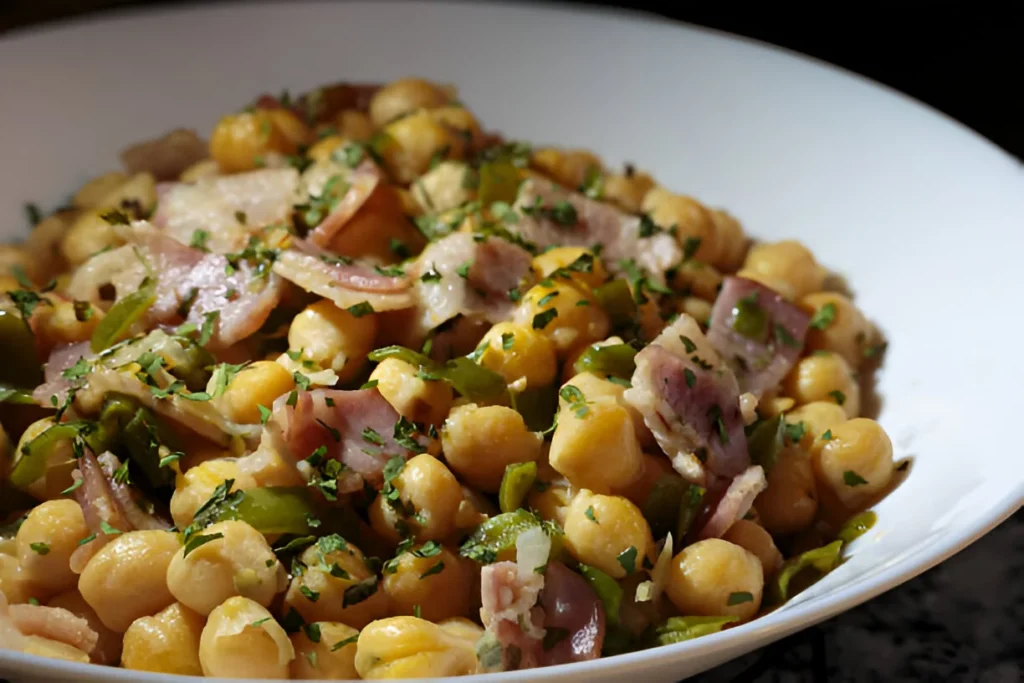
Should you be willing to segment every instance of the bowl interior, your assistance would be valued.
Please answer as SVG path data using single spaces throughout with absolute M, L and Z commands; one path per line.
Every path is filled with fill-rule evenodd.
M 265 91 L 304 89 L 334 80 L 377 81 L 413 74 L 453 83 L 486 126 L 516 138 L 596 150 L 609 164 L 630 161 L 651 172 L 662 184 L 733 212 L 755 238 L 803 240 L 827 266 L 846 277 L 861 308 L 882 327 L 890 343 L 878 384 L 881 421 L 893 438 L 897 457 L 915 457 L 907 482 L 879 505 L 877 527 L 853 546 L 850 560 L 784 608 L 754 623 L 699 641 L 576 666 L 534 672 L 536 679 L 610 680 L 639 665 L 656 681 L 691 674 L 871 597 L 953 553 L 1021 506 L 1024 459 L 1007 436 L 1016 424 L 1015 391 L 1024 377 L 1011 345 L 1024 329 L 1013 303 L 1017 256 L 1024 248 L 1024 174 L 1020 164 L 956 123 L 902 96 L 847 74 L 764 46 L 678 25 L 605 13 L 525 6 L 412 3 L 288 3 L 232 4 L 122 16 L 9 36 L 0 41 L 0 149 L 5 150 L 0 191 L 0 236 L 9 240 L 24 235 L 23 202 L 54 208 L 91 175 L 117 167 L 118 149 L 184 124 L 207 135 L 218 118 Z M 46 673 L 107 680 L 124 672 L 65 668 L 48 661 Z M 0 668 L 26 666 L 40 673 L 41 662 L 0 652 Z

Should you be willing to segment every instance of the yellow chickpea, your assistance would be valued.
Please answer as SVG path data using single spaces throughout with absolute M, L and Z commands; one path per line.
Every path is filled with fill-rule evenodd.
M 142 617 L 133 622 L 124 635 L 121 665 L 125 669 L 177 675 L 202 676 L 203 672 L 199 657 L 200 641 L 206 620 L 203 616 L 176 602 L 153 616 Z
M 65 609 L 88 622 L 90 628 L 98 634 L 98 640 L 96 646 L 90 654 L 91 661 L 98 664 L 111 665 L 116 665 L 120 660 L 122 648 L 122 636 L 103 625 L 97 614 L 85 601 L 77 589 L 73 589 L 57 595 L 48 602 L 47 606 Z
M 219 458 L 200 463 L 188 469 L 185 474 L 178 477 L 175 490 L 170 501 L 170 512 L 177 528 L 184 529 L 192 522 L 195 512 L 210 499 L 215 489 L 228 479 L 234 480 L 232 491 L 242 490 L 255 487 L 256 483 L 250 475 L 241 471 L 237 459 Z
M 398 616 L 375 621 L 362 630 L 359 636 L 355 660 L 355 665 L 360 678 L 368 680 L 412 678 L 428 678 L 467 675 L 476 672 L 477 663 L 474 642 L 462 635 L 426 620 L 408 616 Z
M 384 571 L 383 587 L 389 601 L 389 615 L 414 615 L 419 607 L 419 616 L 430 621 L 437 622 L 448 618 L 467 615 L 470 608 L 470 595 L 466 588 L 474 580 L 462 558 L 444 546 L 432 545 L 428 547 L 421 546 L 403 553 L 396 559 L 395 563 Z
M 794 425 L 803 424 L 803 435 L 800 442 L 804 448 L 813 451 L 820 445 L 820 436 L 830 429 L 846 421 L 847 417 L 845 410 L 830 397 L 828 400 L 807 403 L 785 414 L 785 422 Z
M 260 406 L 269 407 L 276 398 L 289 392 L 295 388 L 295 382 L 292 375 L 278 363 L 266 359 L 249 364 L 233 377 L 227 388 L 218 400 L 221 411 L 230 421 L 246 424 L 259 424 L 261 420 Z
M 436 425 L 440 424 L 448 413 L 453 400 L 453 392 L 450 384 L 440 379 L 427 379 L 420 376 L 418 368 L 397 358 L 388 358 L 379 363 L 370 376 L 371 381 L 376 380 L 379 392 L 397 412 L 411 421 Z
M 608 278 L 608 274 L 601 261 L 588 249 L 580 247 L 556 247 L 543 252 L 533 258 L 531 267 L 538 279 L 546 278 L 559 269 L 568 267 L 582 257 L 589 256 L 593 258 L 593 264 L 590 272 L 572 271 L 570 275 L 573 281 L 581 283 L 587 287 L 594 288 L 604 283 Z
M 40 283 L 45 279 L 43 270 L 26 247 L 12 244 L 2 244 L 0 248 L 0 275 L 8 277 L 15 268 L 20 268 L 31 282 Z M 17 289 L 21 286 L 16 280 L 10 289 Z
M 676 235 L 681 245 L 685 246 L 695 240 L 699 240 L 698 245 L 692 256 L 700 261 L 710 262 L 717 252 L 716 234 L 714 220 L 710 211 L 698 201 L 691 197 L 672 193 L 661 187 L 653 187 L 645 196 L 641 208 L 659 226 L 665 229 L 676 227 Z
M 465 179 L 470 170 L 469 166 L 463 162 L 450 160 L 442 162 L 422 175 L 411 187 L 412 194 L 422 212 L 433 213 L 454 209 L 473 199 L 475 195 L 474 190 L 465 186 Z
M 682 297 L 679 301 L 676 310 L 681 313 L 688 315 L 696 320 L 706 327 L 707 321 L 711 320 L 712 304 L 708 301 L 704 299 L 692 296 L 687 297 Z
M 577 491 L 574 487 L 549 465 L 542 462 L 539 467 L 537 481 L 528 494 L 525 507 L 534 511 L 547 521 L 554 521 L 564 528 L 566 516 Z
M 458 159 L 463 157 L 464 144 L 459 134 L 442 124 L 426 110 L 420 110 L 388 124 L 384 129 L 386 136 L 379 152 L 390 175 L 399 183 L 408 184 L 428 170 L 432 159 L 438 154 L 447 150 L 446 156 L 451 159 Z
M 25 580 L 18 558 L 15 554 L 0 553 L 0 590 L 11 604 L 18 604 L 27 602 L 30 598 L 34 597 L 32 593 L 32 585 Z
M 461 141 L 471 147 L 476 147 L 481 138 L 482 134 L 479 123 L 470 110 L 461 106 L 449 105 L 428 110 L 430 116 L 438 123 L 455 134 Z
M 733 272 L 738 269 L 743 262 L 747 249 L 748 241 L 739 221 L 725 211 L 714 209 L 710 212 L 715 226 L 717 247 L 717 253 L 715 258 L 712 262 L 715 266 L 726 272 Z
M 389 264 L 396 260 L 394 245 L 399 242 L 411 253 L 417 253 L 425 243 L 424 237 L 407 217 L 403 210 L 402 201 L 395 186 L 380 183 L 363 205 L 334 237 L 328 246 L 330 250 L 342 256 L 375 260 Z M 384 149 L 394 149 L 394 144 L 389 142 Z
M 37 265 L 37 276 L 42 275 L 38 283 L 66 270 L 67 266 L 60 249 L 60 245 L 73 220 L 77 215 L 77 211 L 63 211 L 49 216 L 45 218 L 33 228 L 25 243 L 26 250 L 32 257 L 33 262 Z M 0 267 L 0 272 L 6 270 Z
M 419 541 L 440 540 L 448 537 L 456 529 L 456 521 L 463 496 L 458 481 L 446 465 L 430 454 L 424 453 L 410 459 L 391 483 L 398 494 L 398 501 L 393 501 L 385 495 L 379 495 L 370 508 L 370 521 L 374 530 L 385 538 L 397 543 L 404 534 L 399 530 L 405 530 Z
M 735 616 L 745 620 L 755 616 L 761 604 L 764 582 L 762 566 L 757 556 L 742 547 L 721 539 L 707 539 L 688 546 L 675 556 L 670 565 L 666 591 L 671 602 L 683 615 L 704 616 Z
M 847 417 L 856 417 L 860 410 L 860 388 L 849 366 L 842 356 L 829 352 L 817 352 L 800 360 L 783 381 L 783 389 L 785 394 L 795 399 L 798 405 L 806 404 L 817 401 L 833 401 L 842 407 Z
M 549 461 L 552 467 L 564 476 L 575 486 L 601 493 L 608 493 L 616 486 L 628 485 L 639 477 L 643 468 L 643 455 L 631 415 L 626 408 L 616 402 L 606 400 L 592 403 L 578 402 L 567 406 L 560 411 L 549 454 Z
M 51 297 L 52 305 L 38 308 L 39 322 L 36 333 L 41 342 L 48 346 L 52 346 L 82 342 L 90 339 L 96 327 L 106 314 L 98 307 L 89 305 L 88 319 L 79 321 L 73 302 L 55 297 Z
M 77 466 L 69 440 L 57 444 L 48 455 L 43 475 L 23 489 L 37 499 L 46 500 L 60 497 L 61 492 L 73 483 L 72 472 Z M 14 454 L 22 453 L 27 444 L 54 425 L 53 417 L 47 417 L 30 424 L 22 434 Z
M 61 254 L 69 265 L 75 266 L 83 264 L 98 252 L 119 246 L 124 243 L 112 225 L 100 216 L 101 211 L 87 211 L 80 215 L 65 233 L 60 243 Z
M 810 526 L 818 509 L 818 500 L 810 455 L 798 446 L 788 446 L 780 452 L 774 465 L 767 474 L 767 487 L 755 500 L 754 505 L 761 523 L 770 533 L 781 536 L 799 532 Z
M 90 659 L 88 654 L 69 644 L 56 640 L 34 635 L 29 635 L 22 640 L 21 651 L 27 654 L 81 663 L 88 663 Z
M 494 493 L 498 491 L 506 466 L 510 464 L 535 461 L 540 457 L 542 438 L 539 434 L 529 431 L 521 415 L 513 409 L 503 406 L 492 406 L 480 407 L 474 404 L 467 404 L 452 410 L 442 429 L 442 449 L 451 468 L 460 478 L 471 486 L 486 492 Z
M 401 117 L 421 109 L 429 109 L 439 107 L 447 103 L 452 98 L 448 92 L 434 84 L 420 78 L 405 78 L 393 82 L 377 91 L 371 100 L 369 108 L 369 117 L 374 127 L 381 128 Z
M 303 618 L 306 623 L 321 622 L 340 622 L 360 629 L 375 619 L 384 616 L 387 610 L 387 598 L 366 563 L 365 557 L 360 549 L 337 536 L 327 536 L 304 550 L 300 557 L 303 568 L 302 573 L 293 577 L 286 594 L 284 611 L 294 608 Z
M 311 640 L 308 630 L 304 629 L 291 635 L 291 641 L 295 651 L 295 657 L 290 664 L 290 674 L 292 680 L 357 680 L 358 676 L 355 665 L 357 630 L 340 622 L 318 622 L 314 632 L 316 640 Z
M 347 138 L 335 134 L 325 136 L 310 146 L 306 152 L 306 156 L 316 162 L 328 162 L 334 152 L 348 143 Z
M 765 580 L 772 575 L 781 567 L 783 560 L 782 554 L 777 548 L 771 535 L 760 525 L 753 521 L 742 519 L 736 521 L 722 537 L 722 539 L 745 549 L 757 557 L 762 567 Z
M 184 547 L 175 554 L 166 571 L 166 582 L 170 591 L 179 602 L 205 616 L 231 596 L 240 595 L 268 607 L 277 593 L 284 590 L 287 578 L 284 568 L 277 559 L 263 535 L 247 523 L 239 521 L 226 521 L 214 524 L 201 532 L 203 536 L 214 537 L 211 541 L 194 548 L 186 555 Z
M 816 292 L 804 296 L 800 301 L 800 307 L 817 318 L 818 322 L 807 331 L 806 348 L 813 351 L 825 350 L 837 353 L 845 359 L 851 368 L 857 369 L 863 361 L 864 345 L 871 331 L 869 323 L 861 312 L 848 297 L 836 292 Z
M 571 376 L 564 384 L 570 384 L 580 390 L 588 402 L 597 402 L 614 401 L 628 410 L 633 422 L 634 430 L 641 445 L 645 447 L 652 447 L 655 442 L 652 434 L 645 424 L 643 418 L 638 409 L 624 399 L 625 386 L 620 383 L 614 382 L 591 373 L 580 373 Z M 566 408 L 570 403 L 565 397 L 560 395 L 559 400 L 559 410 Z M 618 339 L 615 343 L 621 343 Z
M 351 380 L 365 367 L 367 354 L 373 349 L 377 331 L 377 318 L 372 314 L 358 317 L 326 300 L 321 300 L 308 306 L 292 320 L 288 333 L 288 342 L 292 350 L 300 351 L 303 358 L 311 360 L 326 369 L 334 370 L 341 381 Z
M 812 254 L 804 245 L 797 241 L 791 240 L 773 243 L 764 243 L 756 245 L 748 251 L 744 264 L 744 268 L 763 275 L 781 280 L 789 284 L 796 299 L 821 290 L 827 273 L 817 262 Z
M 284 110 L 258 109 L 254 111 L 225 116 L 217 124 L 210 138 L 210 154 L 224 173 L 233 173 L 252 170 L 261 165 L 261 158 L 269 153 L 294 154 L 303 137 L 297 124 L 302 125 L 294 115 Z
M 369 117 L 361 111 L 355 110 L 341 110 L 335 118 L 335 127 L 340 135 L 348 140 L 363 141 L 367 140 L 373 135 L 373 125 Z
M 634 170 L 629 170 L 621 174 L 609 174 L 603 177 L 602 198 L 616 204 L 622 209 L 630 213 L 639 213 L 645 196 L 655 185 L 653 178 L 648 174 Z
M 872 501 L 889 486 L 894 470 L 892 443 L 883 428 L 876 421 L 865 418 L 857 418 L 838 425 L 832 429 L 830 439 L 821 439 L 825 442 L 815 453 L 813 461 L 815 473 L 818 483 L 832 492 L 848 510 L 859 509 Z
M 574 190 L 581 186 L 587 179 L 588 175 L 603 170 L 603 164 L 600 158 L 588 150 L 570 149 L 541 148 L 534 150 L 530 160 L 531 167 L 560 184 Z
M 736 274 L 737 276 L 758 282 L 771 289 L 790 301 L 796 301 L 799 297 L 798 290 L 788 281 L 778 276 L 753 270 L 744 266 Z
M 584 489 L 576 495 L 566 514 L 564 544 L 571 555 L 578 561 L 595 567 L 618 580 L 642 570 L 644 559 L 652 559 L 654 544 L 650 529 L 639 508 L 624 497 L 596 494 Z
M 122 633 L 138 618 L 154 614 L 173 603 L 175 598 L 167 587 L 166 573 L 173 557 L 181 547 L 176 534 L 166 531 L 130 531 L 112 539 L 91 558 L 80 576 L 78 587 L 84 599 L 96 612 L 105 626 L 116 632 Z
M 128 176 L 122 172 L 117 171 L 103 174 L 88 181 L 75 193 L 72 199 L 73 206 L 80 209 L 86 209 L 101 208 L 105 206 L 102 202 L 114 191 L 128 181 Z
M 714 302 L 722 283 L 723 277 L 715 267 L 709 264 L 691 259 L 682 263 L 676 271 L 673 283 L 676 289 L 686 290 L 696 296 L 709 302 Z
M 576 348 L 606 338 L 610 327 L 608 316 L 593 297 L 592 293 L 573 283 L 559 279 L 542 284 L 537 284 L 528 291 L 514 313 L 513 322 L 530 327 L 551 340 L 559 357 L 565 357 Z
M 216 161 L 212 159 L 204 159 L 183 170 L 179 178 L 181 182 L 194 183 L 203 178 L 212 178 L 220 175 L 220 170 Z
M 69 566 L 70 555 L 77 549 L 79 541 L 90 535 L 79 503 L 69 499 L 58 499 L 44 502 L 30 511 L 28 516 L 17 532 L 17 552 L 24 579 L 32 584 L 34 594 L 41 599 L 75 588 L 78 578 Z
M 501 322 L 494 325 L 485 335 L 481 345 L 486 345 L 478 361 L 481 365 L 502 375 L 507 383 L 511 384 L 525 377 L 527 388 L 537 388 L 549 385 L 554 381 L 557 371 L 557 360 L 554 346 L 550 340 L 530 327 L 509 322 Z
M 229 599 L 211 613 L 201 634 L 199 648 L 199 659 L 203 674 L 208 677 L 256 678 L 264 679 L 289 679 L 289 664 L 294 658 L 295 652 L 286 632 L 274 619 L 266 608 L 247 598 L 237 596 Z

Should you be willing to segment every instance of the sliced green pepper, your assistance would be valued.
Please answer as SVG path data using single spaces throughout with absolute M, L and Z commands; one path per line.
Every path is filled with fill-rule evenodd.
M 148 484 L 155 489 L 174 486 L 175 473 L 170 467 L 160 467 L 161 456 L 159 448 L 162 444 L 174 451 L 178 450 L 176 435 L 151 411 L 145 407 L 139 407 L 120 432 L 120 440 L 128 456 L 139 468 Z
M 477 364 L 467 357 L 459 357 L 441 364 L 420 353 L 401 346 L 388 346 L 371 352 L 368 357 L 371 361 L 379 362 L 387 358 L 396 358 L 415 366 L 427 374 L 435 375 L 451 384 L 454 389 L 474 402 L 511 404 L 511 397 L 504 379 L 500 374 Z
M 599 304 L 608 315 L 614 328 L 619 328 L 631 325 L 635 319 L 637 312 L 637 307 L 627 281 L 623 279 L 616 279 L 594 289 L 594 295 Z
M 19 389 L 2 384 L 0 384 L 0 403 L 6 403 L 20 405 L 36 405 L 37 403 L 30 392 Z
M 42 383 L 44 377 L 41 363 L 37 354 L 34 335 L 26 322 L 15 311 L 0 308 L 0 346 L 4 351 L 3 361 L 0 365 L 0 383 L 16 387 L 34 387 Z
M 766 474 L 771 471 L 784 444 L 785 424 L 782 414 L 758 424 L 750 435 L 748 441 L 748 452 L 751 460 L 754 464 L 762 466 Z
M 673 617 L 668 619 L 665 624 L 657 629 L 657 644 L 666 645 L 681 642 L 721 631 L 724 626 L 739 621 L 739 617 L 697 616 L 690 616 L 686 617 Z
M 809 568 L 813 568 L 823 575 L 833 570 L 839 563 L 843 541 L 837 540 L 825 546 L 807 551 L 786 561 L 776 577 L 774 595 L 779 602 L 785 602 L 789 596 L 789 586 L 794 577 Z
M 505 159 L 481 164 L 479 172 L 479 188 L 478 192 L 479 200 L 483 206 L 487 207 L 497 200 L 511 204 L 516 199 L 520 180 L 519 172 L 513 164 Z
M 15 461 L 10 474 L 10 483 L 16 487 L 24 488 L 44 475 L 49 457 L 55 448 L 60 444 L 78 437 L 84 438 L 92 447 L 97 435 L 97 423 L 86 421 L 77 421 L 56 424 L 40 434 L 23 446 L 20 452 L 15 454 Z
M 756 302 L 757 292 L 749 296 L 738 300 L 732 310 L 732 317 L 731 328 L 741 335 L 752 340 L 763 341 L 768 332 L 768 317 L 766 311 Z
M 587 347 L 574 364 L 574 368 L 577 373 L 588 372 L 599 374 L 612 375 L 623 379 L 630 380 L 635 370 L 634 358 L 637 352 L 636 348 L 629 344 L 612 344 L 608 345 Z
M 541 520 L 538 516 L 521 508 L 514 511 L 500 514 L 490 518 L 477 527 L 460 548 L 460 554 L 483 564 L 490 564 L 500 560 L 514 560 L 516 551 L 515 542 L 519 534 L 534 527 L 541 527 L 551 539 L 552 543 L 550 557 L 555 558 L 560 554 L 562 542 L 561 538 L 564 532 L 555 524 Z
M 847 520 L 840 529 L 836 538 L 844 543 L 849 543 L 862 535 L 872 528 L 877 520 L 877 514 L 869 510 L 860 513 Z
M 508 513 L 519 509 L 536 479 L 538 467 L 536 462 L 512 463 L 506 467 L 499 489 L 499 506 L 502 512 Z
M 617 626 L 620 622 L 620 610 L 623 594 L 622 588 L 611 576 L 596 568 L 581 563 L 578 570 L 594 590 L 596 594 L 601 601 L 604 608 L 607 623 L 611 626 Z
M 522 392 L 513 394 L 513 406 L 522 416 L 529 430 L 542 432 L 550 428 L 558 408 L 558 386 L 552 385 L 547 387 L 529 388 Z
M 649 524 L 654 538 L 662 538 L 669 533 L 677 530 L 680 517 L 680 509 L 691 487 L 687 482 L 677 475 L 667 474 L 660 477 L 655 483 L 642 506 L 642 513 Z
M 155 302 L 156 296 L 155 285 L 147 284 L 116 302 L 96 327 L 91 338 L 90 345 L 93 352 L 99 353 L 121 340 L 135 322 L 141 318 Z
M 217 359 L 212 353 L 191 339 L 179 341 L 186 357 L 186 361 L 178 364 L 169 369 L 170 374 L 183 381 L 190 392 L 200 392 L 205 390 L 212 373 L 209 368 L 217 364 Z
M 316 519 L 306 488 L 275 487 L 246 489 L 238 503 L 223 509 L 217 521 L 236 520 L 244 521 L 263 534 L 289 534 L 304 535 L 311 532 L 310 520 Z
M 677 543 L 681 543 L 700 512 L 706 490 L 705 488 L 692 484 L 688 484 L 689 489 L 685 492 L 682 503 L 680 506 L 675 538 Z

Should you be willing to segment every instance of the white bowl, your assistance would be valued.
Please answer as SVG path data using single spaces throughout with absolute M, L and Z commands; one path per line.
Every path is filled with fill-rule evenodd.
M 543 7 L 452 4 L 291 2 L 284 4 L 232 4 L 125 15 L 8 36 L 0 41 L 0 148 L 3 152 L 0 215 L 4 238 L 22 235 L 22 202 L 35 201 L 51 209 L 91 174 L 116 167 L 120 147 L 184 124 L 208 132 L 221 114 L 236 109 L 260 92 L 289 88 L 294 92 L 326 82 L 387 80 L 411 73 L 453 83 L 487 126 L 524 139 L 593 148 L 611 163 L 634 161 L 668 186 L 734 212 L 755 237 L 803 239 L 824 263 L 848 277 L 862 309 L 880 324 L 891 342 L 878 387 L 883 399 L 880 419 L 892 437 L 898 456 L 916 457 L 909 480 L 879 505 L 877 527 L 855 543 L 845 564 L 781 609 L 752 623 L 682 644 L 580 664 L 529 671 L 530 681 L 610 682 L 640 676 L 646 681 L 672 681 L 704 670 L 859 604 L 931 567 L 971 543 L 1019 508 L 1024 497 L 1024 455 L 1015 437 L 1024 367 L 1014 347 L 1023 334 L 1019 256 L 1024 250 L 1024 171 L 1020 163 L 965 128 L 910 99 L 842 71 L 772 48 L 707 31 L 630 15 Z M 64 663 L 0 651 L 0 673 L 19 680 L 156 681 L 167 677 Z M 490 683 L 524 677 L 512 672 L 485 677 Z

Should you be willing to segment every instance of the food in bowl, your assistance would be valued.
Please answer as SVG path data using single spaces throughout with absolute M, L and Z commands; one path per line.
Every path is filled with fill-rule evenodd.
M 894 482 L 893 448 L 882 426 L 862 414 L 861 384 L 885 347 L 878 332 L 804 245 L 792 241 L 751 244 L 735 217 L 665 188 L 633 166 L 611 171 L 590 151 L 534 147 L 487 132 L 449 86 L 404 78 L 384 86 L 333 85 L 296 97 L 267 95 L 217 123 L 208 143 L 184 129 L 123 151 L 124 170 L 98 175 L 49 216 L 32 209 L 32 232 L 23 244 L 1 247 L 0 330 L 7 358 L 0 373 L 5 527 L 0 532 L 0 646 L 46 656 L 174 674 L 270 678 L 388 678 L 450 676 L 575 662 L 698 637 L 756 618 L 838 564 L 844 546 L 872 525 L 870 507 Z

